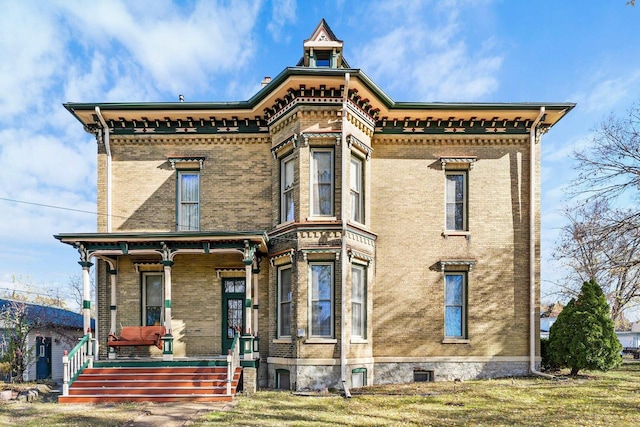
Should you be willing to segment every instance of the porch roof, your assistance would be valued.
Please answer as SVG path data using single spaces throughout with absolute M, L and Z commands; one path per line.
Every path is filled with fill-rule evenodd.
M 78 248 L 82 245 L 84 249 L 90 252 L 106 252 L 127 254 L 132 251 L 140 250 L 161 251 L 166 247 L 173 252 L 185 251 L 207 253 L 216 250 L 237 250 L 241 251 L 245 249 L 245 243 L 249 244 L 260 252 L 266 253 L 269 239 L 267 233 L 263 231 L 182 231 L 178 232 L 129 232 L 107 233 L 61 233 L 53 236 L 61 242 Z

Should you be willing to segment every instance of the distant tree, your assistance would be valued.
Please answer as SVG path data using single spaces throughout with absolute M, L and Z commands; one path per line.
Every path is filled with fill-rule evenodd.
M 552 363 L 561 367 L 570 368 L 573 377 L 582 369 L 606 371 L 620 365 L 622 359 L 620 353 L 622 349 L 614 330 L 614 325 L 610 315 L 610 310 L 600 286 L 595 281 L 591 280 L 584 283 L 577 299 L 571 299 L 550 329 L 548 348 L 550 358 Z
M 81 274 L 75 274 L 77 275 L 70 276 L 69 279 L 68 285 L 71 291 L 71 293 L 76 304 L 77 304 L 78 312 L 82 312 L 83 303 L 84 295 L 84 288 L 83 279 Z M 93 276 L 94 275 L 90 275 L 90 298 L 93 302 L 95 295 L 95 282 Z M 91 306 L 91 317 L 95 316 L 95 306 L 93 303 Z
M 53 293 L 53 290 L 49 289 L 46 293 L 42 293 L 43 286 L 34 284 L 33 280 L 30 276 L 12 275 L 12 282 L 13 288 L 4 292 L 2 296 L 5 298 L 18 301 L 28 302 L 41 305 L 66 309 L 66 302 L 60 297 L 59 292 Z
M 562 279 L 560 294 L 569 297 L 576 297 L 581 290 L 572 284 L 593 280 L 600 285 L 611 308 L 611 316 L 617 328 L 622 329 L 626 321 L 624 312 L 637 306 L 640 301 L 640 228 L 625 225 L 625 220 L 632 215 L 629 211 L 612 209 L 606 200 L 597 199 L 569 210 L 564 213 L 568 224 L 562 228 L 553 253 L 554 258 L 563 264 L 566 275 Z
M 33 353 L 28 344 L 28 338 L 31 331 L 38 327 L 38 323 L 29 318 L 28 307 L 27 303 L 20 301 L 11 301 L 0 310 L 0 325 L 4 330 L 4 338 L 2 342 L 2 361 L 8 363 L 10 373 L 11 381 L 20 382 L 22 381 L 24 373 L 33 359 Z
M 625 117 L 618 117 L 611 115 L 602 122 L 594 131 L 594 135 L 591 142 L 585 149 L 577 151 L 574 154 L 579 174 L 572 188 L 575 193 L 593 196 L 609 202 L 622 194 L 629 192 L 633 195 L 637 195 L 640 185 L 640 105 L 636 104 L 630 109 Z
M 556 318 L 565 306 L 559 302 L 550 303 L 551 304 L 541 305 L 540 309 L 542 318 Z

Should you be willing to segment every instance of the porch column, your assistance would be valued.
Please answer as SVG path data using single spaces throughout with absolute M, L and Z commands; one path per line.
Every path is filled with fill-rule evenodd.
M 251 298 L 252 284 L 252 268 L 253 262 L 250 263 L 245 265 L 246 284 L 245 289 L 245 313 L 246 319 L 244 335 L 252 335 L 252 302 Z
M 258 280 L 260 269 L 259 258 L 255 258 L 255 266 L 252 272 L 254 273 L 253 278 L 253 298 L 252 302 L 253 314 L 253 335 L 256 336 L 258 335 L 258 316 L 259 294 L 259 284 Z
M 117 291 L 116 287 L 117 281 L 117 271 L 110 261 L 106 261 L 108 265 L 107 271 L 109 275 L 111 288 L 110 291 L 110 325 L 109 334 L 116 335 L 117 309 Z M 110 346 L 108 355 L 109 359 L 115 359 L 116 355 L 115 348 Z
M 79 263 L 82 267 L 83 271 L 82 275 L 83 279 L 83 333 L 86 334 L 90 331 L 91 327 L 91 312 L 90 289 L 90 279 L 89 270 L 93 263 L 86 261 L 80 261 Z
M 163 260 L 162 262 L 164 269 L 164 283 L 165 287 L 164 290 L 165 295 L 164 308 L 164 325 L 166 330 L 166 334 L 163 338 L 163 359 L 168 361 L 173 360 L 173 341 L 171 325 L 171 266 L 173 265 L 173 261 L 167 260 Z

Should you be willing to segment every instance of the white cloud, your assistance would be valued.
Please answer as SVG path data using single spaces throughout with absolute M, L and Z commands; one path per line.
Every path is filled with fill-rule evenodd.
M 474 44 L 473 48 L 468 45 L 469 41 L 464 39 L 462 28 L 466 25 L 459 13 L 461 5 L 455 2 L 447 2 L 434 4 L 415 2 L 400 5 L 394 2 L 383 2 L 371 6 L 370 10 L 377 10 L 380 26 L 376 26 L 376 35 L 363 46 L 357 47 L 355 61 L 350 63 L 354 66 L 365 69 L 373 78 L 391 91 L 409 93 L 417 99 L 435 101 L 470 101 L 485 97 L 496 90 L 498 86 L 496 75 L 502 65 L 502 57 L 495 53 L 495 41 L 489 37 L 483 41 L 471 40 Z M 397 75 L 408 74 L 410 78 L 398 79 Z
M 295 21 L 296 17 L 296 0 L 271 0 L 272 12 L 272 20 L 267 25 L 267 29 L 275 41 L 281 41 L 283 37 L 282 32 L 284 26 L 289 22 Z M 286 35 L 284 41 L 287 42 L 290 40 L 290 36 Z
M 8 219 L 0 223 L 0 238 L 10 240 L 14 236 L 20 236 L 21 242 L 31 242 L 50 243 L 52 234 L 65 230 L 94 230 L 96 221 L 95 216 L 72 211 L 50 208 L 46 206 L 55 206 L 95 212 L 95 143 L 78 140 L 63 140 L 57 137 L 40 135 L 24 130 L 9 129 L 0 132 L 0 163 L 6 166 L 0 169 L 0 180 L 3 184 L 0 197 L 11 200 L 1 200 L 3 217 Z M 20 202 L 38 203 L 29 204 Z
M 17 115 L 40 105 L 43 95 L 51 86 L 53 77 L 61 72 L 65 61 L 64 48 L 65 39 L 57 24 L 54 14 L 49 12 L 50 5 L 46 2 L 27 2 L 5 2 L 0 13 L 0 51 L 2 59 L 0 63 L 0 121 L 8 121 Z M 49 13 L 34 13 L 38 9 Z
M 150 79 L 158 91 L 177 95 L 191 90 L 193 95 L 213 85 L 215 73 L 227 73 L 246 64 L 254 52 L 253 30 L 260 8 L 260 2 L 196 2 L 192 8 L 186 10 L 179 5 L 163 2 L 157 7 L 163 11 L 154 13 L 156 2 L 146 3 L 150 11 L 138 12 L 139 4 L 112 1 L 84 4 L 80 7 L 76 4 L 60 3 L 66 9 L 68 22 L 80 44 L 80 48 L 86 51 L 97 49 L 108 53 L 106 69 L 114 73 L 114 80 L 131 75 L 131 82 L 143 82 Z M 128 82 L 121 82 L 125 88 Z
M 640 70 L 630 70 L 627 74 L 615 77 L 606 77 L 601 75 L 602 73 L 595 74 L 601 80 L 596 80 L 589 82 L 583 86 L 589 91 L 583 91 L 577 92 L 571 95 L 571 99 L 575 99 L 580 108 L 587 113 L 597 113 L 602 114 L 607 113 L 630 99 L 635 101 L 640 87 Z

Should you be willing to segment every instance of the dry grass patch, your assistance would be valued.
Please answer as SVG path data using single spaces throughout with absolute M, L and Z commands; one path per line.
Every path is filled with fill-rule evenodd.
M 302 396 L 286 392 L 264 391 L 250 397 L 241 397 L 232 411 L 206 414 L 197 425 L 262 426 L 324 426 L 329 425 L 352 426 L 513 426 L 564 426 L 587 425 L 591 426 L 640 425 L 640 363 L 630 362 L 618 370 L 607 373 L 592 373 L 574 378 L 560 376 L 556 379 L 528 378 L 470 381 L 459 383 L 447 382 L 376 386 L 354 389 L 352 398 L 348 399 L 335 395 L 322 395 Z

